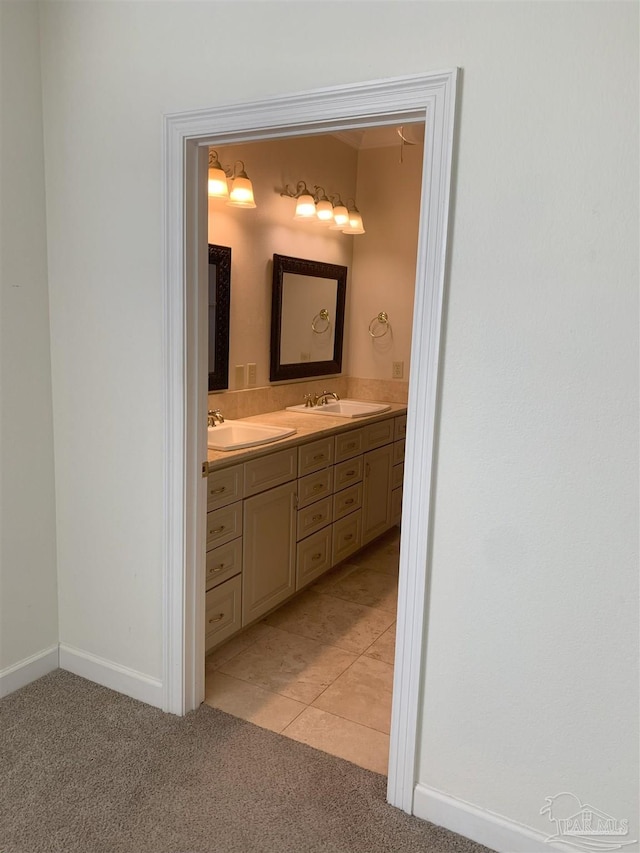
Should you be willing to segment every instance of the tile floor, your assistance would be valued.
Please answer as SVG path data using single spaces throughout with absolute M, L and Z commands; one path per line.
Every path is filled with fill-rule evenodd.
M 206 658 L 206 702 L 212 706 L 382 774 L 387 774 L 395 634 L 399 545 L 399 528 L 394 528 L 349 561 L 341 564 L 290 602 L 218 648 Z

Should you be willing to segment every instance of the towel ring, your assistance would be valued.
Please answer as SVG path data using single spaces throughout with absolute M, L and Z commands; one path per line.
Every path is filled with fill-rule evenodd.
M 322 334 L 328 331 L 331 324 L 328 310 L 323 307 L 313 319 L 311 326 L 314 333 L 318 334 Z M 325 321 L 326 323 L 325 327 L 320 329 L 315 326 L 318 321 Z
M 386 335 L 390 329 L 390 325 L 388 316 L 386 312 L 380 311 L 377 316 L 372 319 L 369 325 L 369 333 L 372 338 L 380 338 Z M 375 328 L 379 328 L 382 327 L 382 331 L 376 334 L 374 331 Z

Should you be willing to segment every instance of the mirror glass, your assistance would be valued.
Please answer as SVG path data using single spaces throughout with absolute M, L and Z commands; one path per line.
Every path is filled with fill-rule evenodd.
M 209 261 L 208 274 L 208 391 L 228 389 L 229 339 L 231 258 L 231 247 L 208 244 Z
M 275 254 L 273 262 L 273 276 L 270 379 L 273 381 L 341 373 L 347 267 Z

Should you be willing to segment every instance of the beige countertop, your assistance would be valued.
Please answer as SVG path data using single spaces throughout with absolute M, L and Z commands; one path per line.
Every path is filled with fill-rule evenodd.
M 353 418 L 292 412 L 285 410 L 270 412 L 244 418 L 241 420 L 269 425 L 295 428 L 297 432 L 292 435 L 267 444 L 230 451 L 223 451 L 208 449 L 209 472 L 234 464 L 265 455 L 277 450 L 298 445 L 314 439 L 337 434 L 362 426 L 406 413 L 407 407 L 403 404 L 391 403 L 389 410 L 372 416 Z

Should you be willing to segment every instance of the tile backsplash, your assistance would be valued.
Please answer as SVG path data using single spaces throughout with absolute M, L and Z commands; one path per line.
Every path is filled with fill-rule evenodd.
M 220 409 L 224 417 L 232 420 L 284 409 L 288 406 L 302 403 L 305 394 L 314 393 L 319 394 L 326 390 L 335 391 L 340 397 L 385 402 L 406 403 L 408 394 L 408 381 L 365 379 L 342 376 L 328 379 L 311 379 L 307 382 L 299 382 L 233 391 L 209 393 L 209 409 Z

